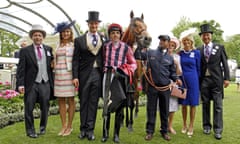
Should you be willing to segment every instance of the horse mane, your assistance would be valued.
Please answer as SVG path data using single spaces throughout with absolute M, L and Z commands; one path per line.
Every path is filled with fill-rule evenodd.
M 130 24 L 126 30 L 125 30 L 121 39 L 122 41 L 126 43 L 130 46 L 132 47 L 134 43 L 135 39 L 135 37 L 133 33 L 132 33 L 130 29 Z

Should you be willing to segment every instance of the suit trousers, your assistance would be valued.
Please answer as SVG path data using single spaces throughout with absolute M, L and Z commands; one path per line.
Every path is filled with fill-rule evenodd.
M 160 116 L 161 124 L 161 128 L 160 132 L 163 134 L 167 133 L 168 123 L 169 108 L 169 104 L 170 90 L 164 91 L 158 91 L 154 88 L 150 86 L 149 86 L 147 94 L 147 119 L 146 128 L 146 132 L 149 133 L 153 134 L 155 129 L 155 125 L 157 108 L 157 103 L 159 103 Z
M 210 120 L 211 119 L 210 114 L 211 104 L 211 100 L 213 100 L 213 128 L 215 133 L 222 133 L 223 127 L 223 115 L 222 111 L 223 103 L 223 90 L 216 86 L 216 85 L 210 76 L 209 77 L 205 77 L 202 82 L 201 87 L 202 108 L 202 115 L 203 128 L 206 129 L 211 129 L 212 127 Z
M 40 104 L 40 112 L 41 110 L 40 117 L 40 128 L 41 130 L 45 130 L 47 123 L 49 106 L 50 90 L 50 86 L 49 82 L 45 82 L 47 83 L 34 83 L 29 93 L 25 94 L 24 99 L 24 110 L 25 124 L 26 132 L 27 134 L 31 134 L 35 133 L 34 120 L 33 112 L 35 104 L 38 103 Z
M 80 83 L 80 85 L 85 85 L 81 87 L 83 88 L 78 90 L 81 93 L 79 98 L 80 102 L 80 131 L 86 133 L 93 133 L 95 126 L 96 117 L 98 105 L 98 101 L 101 93 L 101 82 L 102 82 L 101 78 L 101 74 L 99 69 L 94 67 L 89 75 L 89 77 L 86 82 L 87 83 Z

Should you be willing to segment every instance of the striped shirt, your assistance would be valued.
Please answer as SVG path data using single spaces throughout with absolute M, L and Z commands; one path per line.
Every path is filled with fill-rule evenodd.
M 132 49 L 125 43 L 120 41 L 119 43 L 115 44 L 111 41 L 105 45 L 104 58 L 104 62 L 105 70 L 107 69 L 105 68 L 111 67 L 116 70 L 118 68 L 122 65 L 125 64 L 129 64 L 131 67 L 131 71 L 134 72 L 137 67 L 136 61 L 134 57 Z

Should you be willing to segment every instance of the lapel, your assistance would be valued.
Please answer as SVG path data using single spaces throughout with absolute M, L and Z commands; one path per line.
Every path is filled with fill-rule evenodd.
M 210 62 L 213 58 L 214 60 L 215 54 L 216 56 L 219 50 L 219 47 L 217 46 L 215 46 L 217 45 L 213 43 L 211 53 L 209 59 Z
M 32 60 L 36 67 L 37 65 L 38 67 L 37 60 L 34 48 L 33 44 L 32 44 L 29 51 L 30 51 L 30 56 Z
M 48 48 L 43 44 L 42 44 L 44 51 L 46 59 L 47 64 L 48 62 L 48 55 L 47 54 L 51 52 L 48 52 Z

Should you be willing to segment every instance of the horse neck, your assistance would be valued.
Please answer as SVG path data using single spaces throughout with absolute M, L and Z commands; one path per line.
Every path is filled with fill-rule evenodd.
M 130 46 L 132 47 L 135 41 L 135 38 L 134 33 L 133 35 L 130 31 L 130 28 L 128 27 L 126 31 L 124 33 L 122 37 L 122 41 L 126 43 Z

